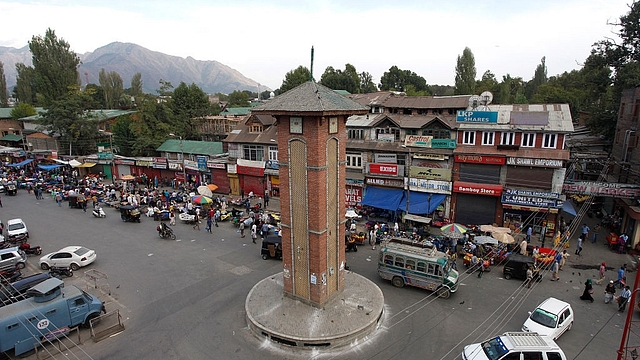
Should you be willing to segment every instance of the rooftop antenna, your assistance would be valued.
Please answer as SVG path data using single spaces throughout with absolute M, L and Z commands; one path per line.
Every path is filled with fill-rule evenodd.
M 314 52 L 314 48 L 312 45 L 311 52 L 311 62 L 310 73 L 310 77 L 309 81 L 313 81 L 313 70 Z

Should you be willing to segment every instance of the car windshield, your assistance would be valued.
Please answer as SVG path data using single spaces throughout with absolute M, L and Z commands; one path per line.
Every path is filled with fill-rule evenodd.
M 557 315 L 546 311 L 542 309 L 538 308 L 531 314 L 530 319 L 535 322 L 546 327 L 552 328 L 556 328 L 557 319 Z
M 76 255 L 81 256 L 90 251 L 90 250 L 84 247 L 80 247 L 75 251 L 74 252 Z
M 13 223 L 15 224 L 11 224 L 8 226 L 8 230 L 12 231 L 14 230 L 18 230 L 24 228 L 24 227 L 23 223 Z
M 505 355 L 508 351 L 506 347 L 503 343 L 499 336 L 490 340 L 486 341 L 481 344 L 483 350 L 485 354 L 489 360 L 496 360 L 500 358 Z

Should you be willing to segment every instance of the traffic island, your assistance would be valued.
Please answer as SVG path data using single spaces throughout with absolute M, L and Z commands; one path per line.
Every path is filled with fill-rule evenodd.
M 315 307 L 285 295 L 283 289 L 283 273 L 279 273 L 264 279 L 254 286 L 246 298 L 245 307 L 249 328 L 260 338 L 267 338 L 277 344 L 292 348 L 303 349 L 334 348 L 359 342 L 374 333 L 381 322 L 384 308 L 384 298 L 382 292 L 377 285 L 361 275 L 345 270 L 345 287 L 340 293 L 321 307 Z

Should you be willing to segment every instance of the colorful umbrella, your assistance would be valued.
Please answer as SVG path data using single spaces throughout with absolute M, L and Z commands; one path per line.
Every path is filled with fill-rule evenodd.
M 500 242 L 504 244 L 510 244 L 515 243 L 515 241 L 514 237 L 506 233 L 502 232 L 492 232 L 492 237 L 497 239 Z
M 218 189 L 218 186 L 214 184 L 210 184 L 206 185 L 212 192 Z
M 203 205 L 205 205 L 213 203 L 213 200 L 210 198 L 203 195 L 196 195 L 198 196 L 193 196 L 191 199 L 194 204 Z
M 121 177 L 121 180 L 130 181 L 130 180 L 134 180 L 135 178 L 134 176 L 130 175 L 125 175 Z
M 449 232 L 453 233 L 457 233 L 464 234 L 468 229 L 462 225 L 461 225 L 457 223 L 453 223 L 442 226 L 440 229 L 443 233 L 449 233 Z

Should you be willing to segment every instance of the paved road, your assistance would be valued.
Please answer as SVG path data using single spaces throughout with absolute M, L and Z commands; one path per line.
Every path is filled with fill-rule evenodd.
M 437 299 L 425 291 L 413 288 L 396 289 L 376 275 L 376 252 L 365 246 L 346 255 L 351 268 L 378 284 L 384 292 L 386 313 L 382 328 L 369 340 L 348 349 L 312 353 L 289 349 L 283 350 L 256 337 L 248 331 L 245 318 L 244 303 L 247 293 L 258 281 L 281 270 L 281 261 L 260 259 L 258 245 L 252 244 L 249 237 L 241 239 L 229 223 L 221 223 L 212 235 L 183 224 L 176 225 L 177 241 L 159 239 L 155 230 L 158 223 L 145 216 L 140 224 L 122 222 L 117 211 L 106 208 L 107 218 L 97 219 L 82 210 L 58 207 L 50 197 L 40 201 L 22 191 L 15 197 L 3 196 L 4 207 L 0 211 L 2 221 L 21 216 L 29 226 L 32 245 L 42 245 L 45 253 L 72 244 L 84 245 L 98 251 L 98 260 L 88 268 L 106 273 L 112 295 L 102 294 L 108 310 L 120 309 L 127 329 L 121 334 L 98 343 L 87 341 L 82 347 L 93 359 L 246 359 L 258 356 L 265 359 L 330 359 L 334 358 L 377 359 L 411 358 L 458 359 L 463 346 L 505 331 L 518 330 L 530 310 L 547 297 L 555 296 L 572 303 L 576 313 L 575 327 L 558 341 L 569 358 L 590 359 L 613 358 L 619 342 L 624 319 L 612 306 L 603 304 L 600 287 L 596 286 L 596 302 L 592 304 L 578 300 L 586 276 L 595 277 L 597 270 L 566 269 L 558 283 L 545 280 L 528 292 L 519 286 L 519 281 L 501 279 L 500 268 L 494 268 L 481 279 L 464 275 L 459 291 L 449 299 Z M 603 246 L 590 248 L 588 244 L 581 259 L 570 258 L 569 264 L 598 264 L 601 258 L 611 257 L 610 266 L 619 266 L 613 262 L 628 262 L 626 257 L 610 253 Z M 81 269 L 68 282 L 86 286 Z M 31 258 L 26 270 L 36 272 L 37 258 Z M 81 359 L 90 358 L 78 351 L 74 351 Z

